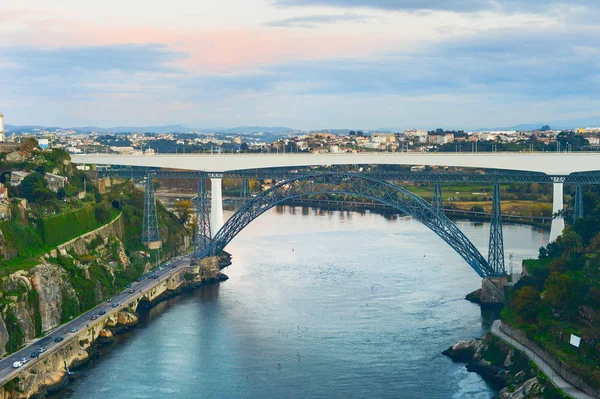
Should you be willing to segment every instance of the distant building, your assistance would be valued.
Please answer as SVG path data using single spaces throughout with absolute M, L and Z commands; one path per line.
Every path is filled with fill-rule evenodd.
M 0 142 L 5 142 L 6 140 L 4 125 L 4 116 L 1 112 L 0 115 Z
M 64 188 L 65 183 L 66 179 L 65 177 L 59 175 L 48 173 L 46 173 L 44 177 L 48 183 L 48 188 L 52 191 L 57 193 L 60 188 Z
M 396 138 L 394 134 L 388 133 L 373 133 L 371 136 L 371 141 L 374 143 L 383 143 L 387 144 L 396 142 Z
M 406 130 L 404 131 L 404 135 L 408 137 L 412 137 L 417 138 L 419 142 L 424 143 L 427 141 L 428 136 L 428 132 L 427 130 L 409 129 L 411 130 Z
M 24 178 L 28 176 L 31 172 L 23 171 L 14 171 L 10 173 L 11 179 L 11 185 L 16 186 L 20 185 Z
M 4 202 L 8 201 L 8 189 L 5 187 L 0 187 L 0 202 Z
M 38 142 L 39 147 L 42 149 L 48 149 L 49 147 L 49 140 L 47 139 L 39 139 Z

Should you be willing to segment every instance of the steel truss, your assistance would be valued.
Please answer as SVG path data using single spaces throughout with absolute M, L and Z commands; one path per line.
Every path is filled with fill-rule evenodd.
M 435 182 L 437 183 L 434 183 L 434 188 L 432 200 L 432 206 L 438 211 L 436 212 L 442 213 L 444 212 L 443 207 L 443 200 L 441 188 L 441 184 L 439 182 Z
M 573 221 L 574 223 L 577 218 L 583 217 L 584 212 L 583 211 L 583 197 L 581 184 L 576 185 L 576 192 L 574 200 L 574 209 Z
M 158 224 L 155 195 L 153 183 L 153 175 L 147 173 L 145 181 L 144 210 L 143 220 L 142 239 L 142 243 L 156 242 L 161 240 Z
M 215 255 L 221 252 L 231 240 L 251 222 L 269 209 L 287 200 L 305 196 L 324 194 L 338 194 L 358 196 L 388 205 L 407 215 L 414 217 L 433 231 L 446 242 L 482 277 L 496 275 L 496 271 L 491 267 L 482 255 L 453 222 L 444 215 L 437 212 L 435 208 L 426 201 L 405 189 L 387 182 L 364 176 L 344 173 L 306 175 L 280 183 L 244 203 L 216 234 L 214 238 L 206 249 L 201 253 L 200 257 Z
M 240 193 L 240 199 L 242 200 L 246 200 L 250 198 L 251 196 L 249 182 L 249 180 L 245 178 L 243 180 L 242 178 L 242 183 Z
M 489 267 L 493 270 L 495 275 L 505 275 L 505 264 L 504 253 L 503 236 L 502 223 L 501 204 L 500 187 L 497 182 L 494 186 L 492 204 L 492 213 L 490 229 L 488 260 Z
M 196 200 L 196 206 L 195 210 L 196 214 L 196 222 L 194 228 L 194 254 L 201 253 L 207 246 L 211 239 L 210 216 L 210 211 L 206 187 L 206 179 L 203 177 L 198 179 L 198 192 Z
M 324 173 L 345 173 L 351 175 L 368 177 L 379 180 L 404 182 L 445 183 L 499 183 L 503 184 L 518 183 L 540 183 L 553 184 L 558 177 L 566 184 L 600 184 L 600 173 L 596 172 L 577 173 L 566 176 L 556 176 L 533 172 L 505 171 L 501 172 L 493 171 L 489 173 L 434 173 L 412 172 L 385 172 L 381 173 L 361 172 L 320 172 Z M 118 169 L 101 170 L 97 172 L 99 177 L 104 177 L 142 179 L 150 172 L 154 174 L 155 178 L 163 179 L 174 178 L 185 178 L 196 179 L 211 173 L 200 171 L 187 171 L 157 170 L 145 168 L 124 168 Z M 304 170 L 294 172 L 287 170 L 260 169 L 258 170 L 228 171 L 219 173 L 224 178 L 257 179 L 295 179 L 299 177 L 316 173 Z

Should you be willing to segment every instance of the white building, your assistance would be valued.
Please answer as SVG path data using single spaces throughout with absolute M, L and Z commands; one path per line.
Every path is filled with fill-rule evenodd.
M 4 142 L 6 141 L 4 125 L 4 116 L 1 112 L 0 115 L 0 142 Z

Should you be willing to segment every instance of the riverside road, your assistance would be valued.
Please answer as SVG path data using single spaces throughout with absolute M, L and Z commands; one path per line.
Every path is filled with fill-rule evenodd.
M 167 280 L 174 272 L 190 265 L 191 259 L 187 257 L 182 257 L 173 261 L 174 268 L 168 267 L 157 271 L 158 279 L 145 279 L 139 282 L 132 282 L 133 293 L 129 293 L 127 289 L 112 297 L 112 303 L 104 302 L 75 318 L 71 321 L 56 328 L 41 338 L 31 342 L 20 350 L 0 360 L 0 387 L 18 375 L 19 372 L 32 367 L 51 353 L 76 338 L 81 330 L 89 326 L 104 325 L 105 320 L 123 308 L 123 304 L 129 302 L 139 295 L 139 294 L 155 287 Z M 30 358 L 29 362 L 17 369 L 13 368 L 14 363 L 24 358 Z M 31 354 L 40 347 L 45 347 L 45 352 L 39 354 L 39 358 L 31 358 Z M 55 337 L 65 337 L 62 342 L 55 342 Z M 97 320 L 89 320 L 92 315 L 98 316 Z M 103 315 L 98 315 L 103 309 L 107 313 Z M 71 334 L 73 327 L 77 330 Z M 112 304 L 120 304 L 114 308 Z

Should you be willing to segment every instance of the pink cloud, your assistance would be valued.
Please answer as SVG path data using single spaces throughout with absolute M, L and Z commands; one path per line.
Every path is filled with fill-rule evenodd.
M 136 26 L 121 28 L 108 27 L 76 21 L 57 14 L 39 10 L 21 10 L 12 12 L 11 17 L 14 27 L 6 26 L 0 29 L 0 45 L 26 45 L 40 47 L 88 46 L 133 43 L 162 43 L 174 50 L 187 53 L 189 57 L 176 63 L 194 72 L 202 71 L 223 73 L 257 69 L 264 64 L 316 59 L 365 56 L 391 46 L 389 38 L 373 34 L 366 35 L 357 33 L 338 33 L 315 30 L 301 31 L 263 27 L 252 28 L 196 29 L 164 29 Z

